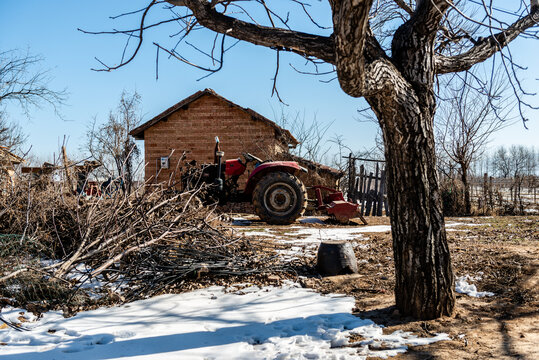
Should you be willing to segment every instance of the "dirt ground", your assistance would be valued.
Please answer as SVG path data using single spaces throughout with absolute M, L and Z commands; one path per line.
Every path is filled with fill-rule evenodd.
M 359 268 L 359 274 L 320 278 L 314 270 L 316 258 L 311 255 L 296 261 L 296 271 L 303 286 L 312 288 L 324 293 L 344 293 L 356 297 L 356 315 L 386 326 L 385 333 L 391 333 L 397 330 L 409 331 L 422 336 L 427 336 L 441 332 L 448 333 L 452 340 L 435 343 L 427 346 L 413 347 L 406 353 L 393 359 L 539 359 L 539 216 L 524 216 L 520 217 L 498 217 L 450 218 L 445 221 L 449 223 L 462 223 L 451 227 L 447 233 L 456 277 L 467 275 L 481 278 L 473 281 L 479 291 L 489 291 L 495 293 L 493 297 L 475 298 L 457 293 L 457 304 L 454 316 L 430 321 L 418 321 L 400 316 L 394 305 L 393 292 L 394 281 L 391 237 L 390 233 L 365 233 L 356 251 Z M 286 228 L 273 227 L 254 222 L 248 227 L 257 228 L 264 227 L 273 231 L 286 233 Z M 389 224 L 388 218 L 368 218 L 369 225 Z M 322 224 L 302 224 L 308 227 L 328 227 Z

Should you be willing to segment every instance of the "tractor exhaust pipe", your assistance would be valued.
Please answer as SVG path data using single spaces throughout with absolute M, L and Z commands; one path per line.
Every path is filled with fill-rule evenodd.
M 224 187 L 224 183 L 222 178 L 221 177 L 222 173 L 221 169 L 222 165 L 222 159 L 224 156 L 224 152 L 220 150 L 219 143 L 219 139 L 216 135 L 215 140 L 216 142 L 214 156 L 214 161 L 217 165 L 217 175 L 215 180 L 214 183 L 217 187 L 219 192 L 222 192 Z

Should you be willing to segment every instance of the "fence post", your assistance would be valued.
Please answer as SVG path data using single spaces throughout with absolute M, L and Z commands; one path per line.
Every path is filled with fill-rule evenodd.
M 378 216 L 382 216 L 382 212 L 384 210 L 382 209 L 384 197 L 385 188 L 386 176 L 385 169 L 381 171 L 380 189 L 378 197 L 377 217 Z
M 360 166 L 359 181 L 359 189 L 358 198 L 360 201 L 360 203 L 363 199 L 363 195 L 364 191 L 363 191 L 365 180 L 365 168 L 363 164 Z
M 375 174 L 376 172 L 375 179 L 374 190 L 373 197 L 372 216 L 377 216 L 378 195 L 379 189 L 378 187 L 379 183 L 379 164 L 377 161 L 376 166 Z
M 364 171 L 363 178 L 363 183 L 361 199 L 361 213 L 362 215 L 366 215 L 364 212 L 367 198 L 366 196 L 368 191 L 367 186 L 368 181 L 367 178 L 366 171 Z
M 483 213 L 488 207 L 488 174 L 486 173 L 484 173 L 483 180 Z
M 373 177 L 373 173 L 371 171 L 367 182 L 366 195 L 365 214 L 367 216 L 369 216 L 371 211 L 372 203 L 371 189 L 371 185 Z
M 488 192 L 489 202 L 489 207 L 492 211 L 494 208 L 493 189 L 493 178 L 491 175 L 489 178 L 489 188 Z
M 352 154 L 353 153 L 349 153 L 348 162 L 348 191 L 347 196 L 349 201 L 350 201 L 352 196 L 355 183 L 355 159 L 353 159 Z

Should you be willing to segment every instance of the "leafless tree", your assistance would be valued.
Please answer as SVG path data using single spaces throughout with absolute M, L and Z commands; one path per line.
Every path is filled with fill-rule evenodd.
M 535 150 L 531 147 L 527 147 L 523 145 L 512 145 L 509 149 L 509 153 L 511 160 L 511 172 L 513 177 L 520 176 L 533 175 L 535 171 L 536 167 L 536 157 Z
M 34 106 L 40 107 L 44 102 L 50 105 L 56 110 L 64 102 L 66 94 L 65 91 L 56 91 L 51 89 L 49 85 L 50 79 L 48 71 L 39 69 L 39 65 L 44 60 L 40 57 L 14 50 L 0 52 L 0 105 L 3 106 L 6 102 L 11 101 L 17 102 L 23 110 L 28 114 L 31 107 Z
M 531 176 L 538 176 L 537 172 L 539 159 L 539 153 L 534 149 L 536 148 L 532 147 L 527 149 L 526 164 L 526 175 Z
M 39 106 L 45 103 L 50 104 L 56 111 L 60 105 L 62 105 L 65 99 L 65 91 L 57 91 L 50 89 L 49 84 L 50 78 L 47 71 L 42 70 L 38 68 L 43 59 L 41 57 L 30 55 L 29 52 L 21 52 L 16 50 L 0 51 L 0 145 L 5 146 L 11 149 L 15 149 L 24 143 L 26 137 L 20 125 L 13 121 L 9 121 L 8 114 L 4 107 L 9 101 L 18 103 L 23 111 L 28 114 L 32 106 Z
M 498 176 L 505 178 L 531 174 L 530 171 L 535 172 L 535 152 L 533 148 L 529 149 L 522 145 L 512 145 L 508 149 L 503 146 L 497 148 L 492 157 L 492 165 L 494 170 Z
M 312 120 L 308 120 L 305 112 L 302 113 L 298 111 L 294 113 L 287 112 L 282 106 L 279 115 L 274 114 L 278 125 L 290 131 L 297 140 L 299 144 L 295 148 L 290 150 L 291 154 L 319 163 L 324 163 L 324 158 L 328 150 L 326 135 L 333 122 L 329 122 L 325 123 L 318 120 L 315 113 Z
M 344 156 L 354 152 L 347 144 L 346 146 L 346 141 L 345 137 L 341 134 L 337 134 L 331 137 L 329 141 L 336 149 L 331 160 L 330 166 L 331 166 L 339 170 L 344 172 L 348 164 L 348 163 L 344 158 L 346 157 Z
M 445 231 L 436 162 L 433 121 L 436 108 L 435 79 L 443 75 L 457 77 L 477 64 L 495 56 L 503 65 L 513 91 L 517 96 L 519 109 L 524 117 L 525 92 L 520 85 L 513 55 L 507 45 L 519 36 L 535 40 L 538 34 L 533 28 L 539 19 L 538 0 L 505 4 L 506 9 L 500 9 L 491 1 L 401 0 L 330 0 L 323 2 L 288 0 L 272 7 L 264 0 L 167 0 L 165 5 L 162 1 L 151 1 L 147 7 L 130 13 L 142 17 L 132 29 L 112 31 L 136 42 L 134 50 L 115 66 L 106 66 L 100 70 L 109 71 L 129 63 L 136 55 L 149 30 L 164 23 L 175 23 L 180 26 L 173 31 L 170 45 L 159 42 L 164 39 L 153 41 L 158 51 L 212 74 L 222 69 L 226 52 L 234 45 L 230 40 L 244 41 L 274 49 L 276 53 L 275 92 L 281 52 L 292 52 L 307 60 L 308 72 L 336 77 L 345 93 L 353 97 L 364 97 L 377 117 L 383 133 L 387 166 L 388 202 L 390 207 L 396 276 L 395 294 L 396 304 L 402 314 L 430 318 L 451 314 L 455 303 L 453 275 Z M 211 30 L 214 36 L 209 42 L 209 51 L 204 49 L 199 30 Z M 195 51 L 208 59 L 210 65 L 196 64 L 187 58 Z M 315 6 L 325 6 L 325 19 L 315 19 L 309 9 Z M 292 29 L 307 26 L 296 17 L 303 17 L 313 25 L 311 33 Z M 159 22 L 146 23 L 149 11 L 156 18 L 159 7 L 163 11 Z M 197 44 L 188 41 L 188 37 L 195 33 Z M 331 20 L 332 27 L 323 22 Z
M 501 146 L 493 153 L 492 158 L 492 166 L 494 170 L 497 175 L 503 178 L 508 178 L 511 174 L 511 161 L 510 156 L 507 150 L 504 146 Z
M 24 133 L 22 127 L 18 124 L 12 121 L 8 121 L 6 112 L 4 110 L 0 110 L 0 146 L 4 146 L 13 151 L 19 149 L 21 145 L 25 142 L 27 137 Z
M 479 76 L 471 72 L 466 74 L 460 79 L 442 85 L 440 107 L 435 121 L 438 145 L 445 156 L 440 157 L 442 163 L 444 159 L 458 166 L 461 180 L 464 188 L 464 213 L 467 215 L 471 214 L 471 202 L 469 176 L 471 164 L 482 156 L 492 134 L 511 123 L 511 113 L 513 109 L 507 100 L 507 88 L 506 83 L 492 79 L 483 79 Z M 482 88 L 483 92 L 475 91 Z
M 129 136 L 129 132 L 139 124 L 141 119 L 140 111 L 141 97 L 137 92 L 131 93 L 123 91 L 118 106 L 114 111 L 110 111 L 108 119 L 104 124 L 98 124 L 96 118 L 91 124 L 87 132 L 87 139 L 85 144 L 83 150 L 87 152 L 96 160 L 102 164 L 102 169 L 109 178 L 124 182 L 125 190 L 130 194 L 132 187 L 132 183 L 135 177 L 135 170 L 140 152 L 133 139 Z
M 509 149 L 510 162 L 511 166 L 512 184 L 510 188 L 511 196 L 516 209 L 519 206 L 521 214 L 523 211 L 523 206 L 521 196 L 521 190 L 524 178 L 527 174 L 528 164 L 530 164 L 530 160 L 535 154 L 522 145 L 512 145 Z
M 502 146 L 496 149 L 492 157 L 492 166 L 496 174 L 501 177 L 506 179 L 510 179 L 510 187 L 511 199 L 515 205 L 515 209 L 519 206 L 522 213 L 523 207 L 522 200 L 520 194 L 522 186 L 525 180 L 528 180 L 528 184 L 530 188 L 535 187 L 537 179 L 537 155 L 534 148 L 521 145 L 511 145 L 508 149 Z

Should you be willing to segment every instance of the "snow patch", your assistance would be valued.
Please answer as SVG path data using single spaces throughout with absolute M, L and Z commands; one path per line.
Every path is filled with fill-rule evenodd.
M 374 225 L 376 226 L 354 227 L 326 227 L 324 228 L 314 227 L 292 226 L 284 228 L 254 229 L 238 229 L 244 236 L 257 236 L 272 237 L 276 238 L 280 241 L 288 243 L 318 243 L 327 240 L 359 240 L 365 237 L 362 233 L 379 232 L 387 232 L 391 230 L 390 225 Z
M 0 342 L 8 344 L 0 347 L 0 355 L 4 359 L 101 359 L 280 359 L 364 359 L 368 356 L 386 358 L 406 351 L 408 345 L 424 345 L 449 338 L 448 334 L 439 334 L 431 338 L 420 338 L 410 333 L 398 331 L 388 335 L 383 334 L 382 327 L 369 320 L 361 319 L 351 314 L 355 304 L 354 298 L 340 295 L 322 295 L 287 281 L 282 287 L 247 287 L 233 294 L 222 287 L 212 287 L 182 294 L 164 295 L 116 307 L 83 312 L 69 319 L 63 318 L 60 312 L 48 312 L 40 319 L 31 319 L 23 324 L 31 331 L 20 332 L 10 329 L 0 331 Z M 20 316 L 21 309 L 9 309 L 1 315 L 9 319 Z M 359 343 L 349 344 L 350 334 L 360 335 L 362 339 Z
M 481 277 L 473 277 L 469 275 L 466 275 L 461 277 L 457 278 L 456 282 L 455 287 L 456 292 L 468 295 L 468 296 L 480 298 L 483 297 L 488 297 L 496 295 L 491 292 L 478 292 L 477 287 L 469 282 L 475 281 L 481 279 Z

